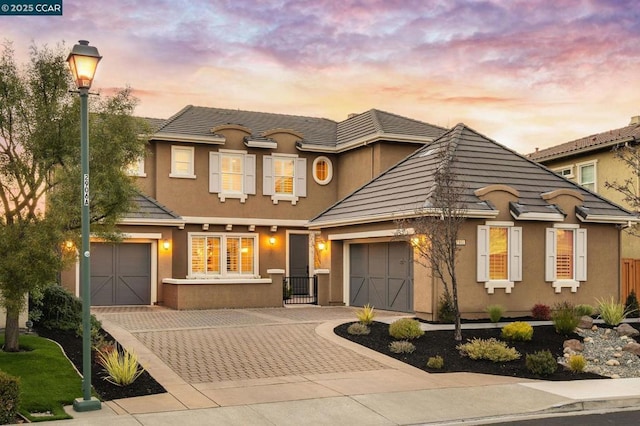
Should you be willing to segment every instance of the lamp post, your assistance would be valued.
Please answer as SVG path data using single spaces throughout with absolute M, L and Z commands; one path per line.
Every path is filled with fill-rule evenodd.
M 91 329 L 90 306 L 90 240 L 89 153 L 88 126 L 88 95 L 97 66 L 101 58 L 96 47 L 90 46 L 88 41 L 82 39 L 73 48 L 67 59 L 70 68 L 76 85 L 78 89 L 80 98 L 81 127 L 80 131 L 81 139 L 81 181 L 82 195 L 81 206 L 81 230 L 82 238 L 80 258 L 80 275 L 82 298 L 82 331 L 83 377 L 82 385 L 83 395 L 82 399 L 78 398 L 73 403 L 74 410 L 79 412 L 97 410 L 101 409 L 101 404 L 99 400 L 91 397 Z

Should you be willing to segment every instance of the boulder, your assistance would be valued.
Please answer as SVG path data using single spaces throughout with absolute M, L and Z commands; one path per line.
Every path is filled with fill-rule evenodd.
M 583 329 L 591 329 L 593 325 L 593 318 L 590 317 L 585 315 L 580 318 L 580 321 L 577 327 Z
M 621 336 L 625 336 L 634 337 L 640 335 L 640 332 L 627 323 L 624 323 L 619 325 L 619 326 L 615 328 L 616 332 Z
M 564 349 L 566 349 L 570 350 L 574 352 L 582 352 L 584 349 L 584 345 L 579 340 L 575 339 L 571 339 L 564 341 L 563 346 Z
M 640 356 L 640 344 L 635 342 L 630 342 L 621 349 L 624 351 L 626 351 L 634 354 Z

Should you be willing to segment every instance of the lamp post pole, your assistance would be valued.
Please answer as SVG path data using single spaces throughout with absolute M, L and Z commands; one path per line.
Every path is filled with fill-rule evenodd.
M 90 202 L 89 189 L 90 185 L 89 172 L 88 100 L 89 90 L 97 64 L 100 59 L 97 49 L 88 45 L 87 41 L 81 40 L 73 49 L 69 56 L 68 61 L 79 91 L 80 101 L 81 172 L 81 246 L 80 261 L 82 304 L 82 342 L 83 376 L 82 385 L 83 397 L 74 400 L 73 407 L 76 412 L 89 411 L 102 409 L 99 399 L 91 397 L 91 336 L 90 291 Z

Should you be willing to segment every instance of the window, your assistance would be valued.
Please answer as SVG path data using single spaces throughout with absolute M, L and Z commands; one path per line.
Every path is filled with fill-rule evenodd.
M 189 277 L 207 277 L 256 276 L 256 235 L 223 234 L 219 235 L 204 233 L 190 233 L 190 266 Z
M 209 164 L 210 168 L 209 193 L 218 193 L 220 200 L 224 202 L 226 198 L 239 198 L 241 202 L 245 202 L 248 195 L 255 194 L 255 155 L 248 154 L 244 151 L 230 151 L 222 150 L 218 152 L 210 152 Z
M 295 205 L 300 197 L 306 197 L 306 159 L 295 156 L 279 155 L 263 156 L 263 194 L 271 196 L 273 203 L 276 204 L 281 200 L 288 201 Z
M 562 168 L 553 170 L 556 172 L 556 173 L 568 179 L 570 179 L 574 177 L 573 170 L 573 166 L 569 166 Z
M 322 185 L 326 185 L 331 181 L 332 177 L 332 163 L 327 157 L 321 156 L 316 158 L 313 162 L 313 175 L 314 179 L 318 184 Z
M 129 176 L 146 177 L 144 157 L 142 157 L 137 160 L 133 162 L 126 166 L 125 171 Z
M 196 177 L 194 173 L 194 147 L 189 147 L 171 146 L 171 170 L 170 177 L 179 178 L 190 178 L 195 179 Z
M 487 225 L 478 227 L 477 274 L 477 282 L 485 282 L 485 287 L 489 294 L 493 294 L 496 288 L 504 288 L 506 293 L 511 293 L 515 281 L 522 281 L 522 228 L 513 226 L 513 222 L 487 222 Z
M 572 292 L 576 292 L 580 281 L 586 281 L 587 277 L 587 233 L 586 229 L 580 229 L 575 226 L 561 225 L 546 230 L 546 242 L 545 281 L 553 283 L 556 293 L 560 293 L 563 287 L 570 287 Z
M 596 193 L 596 162 L 590 162 L 577 165 L 578 173 L 578 183 L 584 187 Z

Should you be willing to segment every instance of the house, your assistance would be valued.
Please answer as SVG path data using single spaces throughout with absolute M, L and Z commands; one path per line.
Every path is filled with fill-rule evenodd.
M 144 305 L 157 304 L 184 309 L 282 306 L 283 280 L 290 286 L 292 277 L 302 277 L 301 287 L 291 290 L 307 294 L 319 263 L 316 233 L 305 226 L 310 219 L 416 150 L 443 134 L 447 129 L 375 109 L 351 116 L 340 122 L 321 118 L 192 106 L 187 106 L 169 119 L 150 122 L 155 129 L 149 140 L 146 155 L 127 169 L 136 179 L 141 194 L 134 200 L 136 208 L 119 223 L 124 239 L 116 244 L 93 240 L 91 246 L 91 299 L 93 305 Z M 77 269 L 62 273 L 62 284 L 79 295 L 79 274 Z
M 510 315 L 528 315 L 534 304 L 543 303 L 551 306 L 561 301 L 594 304 L 595 297 L 618 296 L 621 228 L 636 220 L 635 216 L 621 207 L 459 123 L 452 129 L 342 199 L 309 222 L 309 230 L 320 232 L 320 238 L 330 243 L 328 250 L 322 253 L 321 266 L 329 270 L 329 298 L 331 302 L 357 306 L 369 303 L 377 308 L 411 312 L 427 319 L 435 318 L 442 288 L 430 269 L 415 262 L 415 254 L 411 244 L 398 238 L 397 220 L 429 213 L 436 169 L 442 167 L 440 150 L 450 149 L 449 168 L 464 190 L 463 196 L 465 220 L 458 236 L 458 288 L 461 313 L 466 317 L 483 316 L 487 305 L 500 304 L 506 307 Z
M 579 184 L 593 192 L 597 193 L 627 208 L 633 208 L 624 201 L 623 195 L 619 192 L 606 186 L 605 182 L 617 182 L 621 183 L 628 179 L 637 180 L 637 176 L 615 156 L 615 149 L 626 145 L 636 146 L 640 140 L 640 116 L 633 116 L 628 126 L 588 136 L 582 138 L 530 153 L 527 157 L 544 165 L 559 174 Z M 621 286 L 623 300 L 632 290 L 640 295 L 640 240 L 635 236 L 623 232 L 622 241 L 622 267 Z

